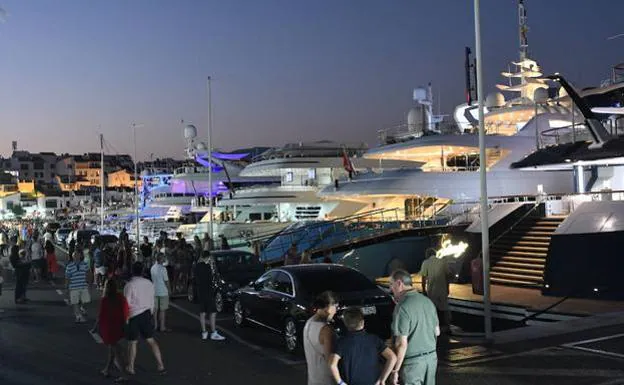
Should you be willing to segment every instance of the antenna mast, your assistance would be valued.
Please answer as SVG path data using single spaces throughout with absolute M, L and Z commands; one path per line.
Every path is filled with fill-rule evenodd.
M 518 12 L 519 18 L 518 22 L 519 34 L 520 60 L 521 62 L 528 57 L 528 42 L 527 35 L 528 31 L 527 14 L 526 9 L 524 4 L 524 0 L 519 0 L 518 5 Z
M 100 178 L 101 182 L 100 211 L 100 232 L 104 231 L 104 212 L 105 190 L 105 185 L 104 162 L 104 143 L 103 134 L 99 134 L 100 138 L 101 161 Z

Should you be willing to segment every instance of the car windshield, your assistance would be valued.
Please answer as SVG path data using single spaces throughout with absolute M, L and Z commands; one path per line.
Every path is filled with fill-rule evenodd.
M 299 274 L 297 278 L 303 290 L 310 295 L 314 296 L 324 291 L 330 290 L 336 293 L 343 293 L 376 289 L 376 285 L 363 275 L 355 271 L 347 270 L 321 270 L 317 271 L 312 271 Z

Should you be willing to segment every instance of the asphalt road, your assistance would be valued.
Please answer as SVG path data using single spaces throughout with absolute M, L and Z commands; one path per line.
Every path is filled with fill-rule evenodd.
M 157 376 L 155 364 L 145 344 L 140 344 L 136 375 L 128 382 L 139 384 L 273 384 L 306 384 L 305 363 L 302 355 L 291 355 L 283 351 L 278 336 L 255 328 L 236 328 L 229 313 L 218 316 L 218 324 L 227 340 L 222 342 L 201 341 L 196 307 L 182 299 L 177 299 L 168 313 L 168 325 L 174 332 L 157 335 L 169 373 L 165 376 Z M 0 385 L 44 385 L 109 383 L 112 381 L 100 377 L 99 370 L 103 367 L 106 354 L 104 347 L 95 343 L 88 332 L 95 313 L 95 303 L 88 307 L 90 323 L 80 325 L 74 324 L 71 308 L 65 303 L 66 293 L 58 281 L 54 286 L 47 283 L 40 283 L 31 288 L 28 295 L 32 301 L 28 305 L 13 305 L 13 293 L 9 282 L 0 299 Z M 441 341 L 439 370 L 437 384 L 573 384 L 602 385 L 624 384 L 624 356 L 622 350 L 624 326 L 568 335 L 564 338 L 536 341 L 505 346 L 486 347 L 473 343 L 469 339 Z

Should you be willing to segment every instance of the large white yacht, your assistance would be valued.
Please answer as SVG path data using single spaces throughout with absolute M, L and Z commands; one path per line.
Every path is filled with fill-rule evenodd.
M 365 173 L 340 183 L 340 189 L 325 188 L 318 195 L 327 199 L 342 199 L 367 205 L 363 209 L 394 208 L 404 213 L 405 219 L 433 215 L 453 203 L 469 203 L 479 201 L 479 149 L 476 113 L 477 106 L 470 101 L 457 107 L 453 116 L 458 130 L 441 130 L 447 126 L 426 107 L 433 105 L 431 94 L 422 88 L 414 91 L 415 107 L 408 112 L 405 132 L 389 136 L 382 129 L 381 145 L 366 152 L 362 157 L 372 160 L 397 160 L 414 162 L 412 168 L 399 170 Z M 544 78 L 536 61 L 529 57 L 526 36 L 526 12 L 521 1 L 519 10 L 520 60 L 513 63 L 515 70 L 501 73 L 510 83 L 496 86 L 511 97 L 506 99 L 502 92 L 491 93 L 486 99 L 485 125 L 487 134 L 485 140 L 488 176 L 488 194 L 492 197 L 519 196 L 533 196 L 546 193 L 569 193 L 574 191 L 570 170 L 558 170 L 546 174 L 529 170 L 522 171 L 511 169 L 510 165 L 536 150 L 556 143 L 560 138 L 553 133 L 564 127 L 581 127 L 583 121 L 575 110 L 555 88 L 549 88 L 548 79 Z
M 295 221 L 332 219 L 349 215 L 361 209 L 365 205 L 346 201 L 321 199 L 317 195 L 318 191 L 325 186 L 335 186 L 338 180 L 352 178 L 355 174 L 369 170 L 377 170 L 383 167 L 396 167 L 405 166 L 408 162 L 398 161 L 383 162 L 362 158 L 363 153 L 368 149 L 364 144 L 345 145 L 327 141 L 306 143 L 293 143 L 266 152 L 254 162 L 245 167 L 240 173 L 240 177 L 258 178 L 265 177 L 274 177 L 280 180 L 280 185 L 262 186 L 237 189 L 217 203 L 221 207 L 233 210 L 241 206 L 274 206 L 275 220 L 286 223 Z

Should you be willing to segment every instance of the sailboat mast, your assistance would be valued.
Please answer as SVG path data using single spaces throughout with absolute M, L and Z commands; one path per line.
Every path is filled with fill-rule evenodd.
M 105 190 L 105 185 L 104 162 L 104 153 L 103 138 L 103 134 L 100 134 L 101 163 L 100 175 L 101 179 L 101 192 L 100 201 L 101 205 L 100 210 L 100 232 L 102 232 L 104 228 L 104 212 Z

